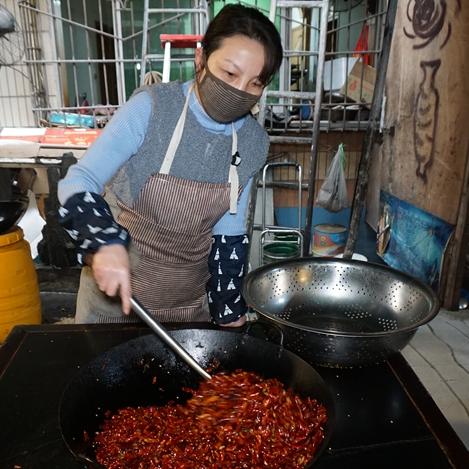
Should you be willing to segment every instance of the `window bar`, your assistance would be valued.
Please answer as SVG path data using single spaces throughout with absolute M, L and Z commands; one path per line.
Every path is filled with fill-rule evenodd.
M 77 74 L 76 63 L 72 61 L 72 65 L 73 79 L 74 89 L 75 101 L 74 106 L 77 106 L 79 102 L 78 81 Z M 75 51 L 73 26 L 69 22 L 69 30 L 71 50 L 72 56 L 72 60 L 76 59 Z M 71 13 L 70 0 L 67 0 L 67 8 L 68 18 L 71 19 Z
M 362 60 L 363 64 L 363 66 L 361 70 L 360 83 L 360 92 L 359 105 L 359 109 L 361 109 L 364 104 L 363 93 L 363 86 L 364 82 L 365 68 L 364 54 L 363 52 L 360 56 L 360 60 Z M 365 102 L 366 105 L 371 107 L 371 103 Z M 366 24 L 366 18 L 363 22 L 363 28 Z M 367 48 L 368 50 L 368 45 Z
M 94 87 L 92 69 L 92 64 L 88 62 L 88 73 L 90 86 L 91 98 L 91 102 L 94 106 L 97 102 L 96 98 L 95 100 Z M 89 35 L 89 31 L 85 29 L 84 31 L 86 38 L 87 51 L 88 59 L 91 59 L 90 54 L 90 49 L 91 51 L 90 44 Z M 84 13 L 84 22 L 85 26 L 88 26 L 88 20 L 86 4 L 86 0 L 82 0 L 82 4 Z
M 333 87 L 333 62 L 335 55 L 334 56 L 335 51 L 334 49 L 336 40 L 331 40 L 330 62 L 329 73 L 329 96 L 328 102 L 329 106 L 327 108 L 327 131 L 328 133 L 331 129 L 332 114 L 334 90 Z M 337 16 L 335 12 L 332 17 L 334 22 Z M 328 30 L 328 34 L 332 34 L 332 32 Z M 335 34 L 331 37 L 335 38 Z
M 58 22 L 55 17 L 52 16 L 53 7 L 52 2 L 47 2 L 48 14 L 48 19 L 49 31 L 52 47 L 54 58 L 58 58 L 57 43 L 57 30 Z M 55 97 L 55 104 L 59 107 L 64 105 L 63 100 L 63 84 L 61 74 L 60 65 L 57 61 L 54 65 L 51 65 L 50 69 L 53 69 L 55 75 L 54 80 L 57 85 Z M 46 64 L 45 60 L 43 64 Z
M 33 93 L 33 106 L 41 106 L 45 105 L 47 98 L 44 83 L 45 82 L 44 67 L 40 52 L 37 22 L 37 13 L 29 10 L 21 10 L 21 14 L 24 25 L 28 25 L 27 34 L 23 35 L 26 39 L 27 43 L 26 50 L 26 68 L 29 73 L 30 83 Z M 38 125 L 41 119 L 46 117 L 42 115 L 37 117 L 33 109 L 33 114 L 36 121 L 36 125 Z M 30 64 L 27 60 L 31 58 L 37 62 L 37 64 Z M 15 79 L 15 87 L 17 83 Z
M 19 126 L 21 121 L 21 115 L 23 111 L 26 115 L 30 114 L 27 109 L 25 96 L 22 100 L 22 110 L 18 109 L 13 96 L 19 96 L 20 92 L 18 88 L 18 80 L 14 79 L 16 74 L 20 74 L 22 82 L 22 89 L 25 90 L 31 89 L 33 96 L 31 97 L 34 105 L 34 87 L 30 67 L 26 67 L 27 76 L 25 73 L 25 68 L 22 63 L 18 63 L 10 68 L 6 67 L 5 71 L 8 75 L 13 76 L 13 80 L 4 80 L 7 84 L 8 97 L 8 101 L 10 108 L 10 114 L 13 126 Z M 25 47 L 25 55 L 28 48 L 28 44 L 30 31 L 26 28 L 28 24 L 26 13 L 20 10 L 20 14 L 21 22 L 20 26 Z M 10 82 L 14 83 L 14 92 L 9 84 Z M 36 118 L 33 112 L 33 118 Z M 15 10 L 15 17 L 17 17 Z
M 122 24 L 121 17 L 121 8 L 118 0 L 113 0 L 112 3 L 113 18 L 114 24 L 114 33 L 115 55 L 116 59 L 115 70 L 117 84 L 118 98 L 118 104 L 122 105 L 126 102 L 125 79 L 125 72 L 123 60 L 124 55 L 123 50 Z
M 105 92 L 105 103 L 107 107 L 110 104 L 108 82 L 108 72 L 107 67 L 105 47 L 104 41 L 104 37 L 101 33 L 99 36 L 101 43 L 102 59 L 106 61 L 102 63 Z M 99 25 L 99 29 L 103 32 L 104 28 L 103 21 L 102 0 L 99 0 L 98 5 Z
M 82 24 L 71 20 L 72 19 L 61 17 L 63 16 L 52 14 L 47 12 L 33 7 L 22 2 L 21 8 L 27 9 L 47 16 L 51 16 L 58 20 L 59 20 L 63 23 L 66 23 L 70 25 L 74 25 L 84 29 L 88 29 L 92 32 L 100 33 L 111 38 L 114 38 L 114 35 L 112 34 L 97 30 L 91 27 L 86 27 Z
M 11 123 L 10 125 L 14 126 L 18 126 L 17 122 L 18 122 L 17 112 L 15 112 L 15 104 L 14 104 L 10 86 L 9 83 L 14 82 L 15 89 L 16 91 L 16 95 L 20 94 L 19 93 L 17 84 L 17 80 L 13 79 L 14 80 L 4 80 L 7 84 L 7 100 L 10 109 Z M 11 68 L 5 66 L 5 73 L 10 76 L 15 74 L 15 71 Z M 25 77 L 22 75 L 23 87 L 25 82 Z
M 176 34 L 184 34 L 185 30 L 184 25 L 185 17 L 179 17 L 176 21 L 174 26 Z M 176 62 L 178 77 L 179 81 L 182 79 L 182 72 L 183 68 L 182 61 L 180 59 Z M 189 13 L 188 16 L 189 20 L 193 25 L 196 20 L 198 15 Z M 185 8 L 187 5 L 181 5 L 179 0 L 176 0 L 176 8 Z M 188 8 L 194 7 L 190 1 Z M 174 56 L 177 56 L 176 51 Z
M 138 53 L 137 52 L 136 35 L 135 30 L 135 26 L 134 5 L 133 1 L 131 5 L 128 9 L 130 16 L 131 45 L 132 51 L 132 57 L 136 60 L 138 56 L 142 52 Z M 138 71 L 137 64 L 134 64 L 133 68 L 134 82 L 134 88 L 137 88 L 139 84 L 138 75 Z
M 26 68 L 27 78 L 23 75 L 25 72 L 25 67 L 21 64 L 13 64 L 12 68 L 7 70 L 16 74 L 15 69 L 18 68 L 22 77 L 23 89 L 25 90 L 30 89 L 32 94 L 31 99 L 33 108 L 36 104 L 36 92 L 34 71 L 34 67 L 28 64 Z M 30 20 L 28 16 L 28 11 L 20 10 L 22 36 L 24 43 L 24 55 L 22 59 L 26 59 L 30 58 L 31 44 L 31 37 Z M 15 109 L 15 103 L 13 99 L 12 116 L 16 126 L 17 119 L 21 120 L 19 109 Z M 17 80 L 13 79 L 14 92 L 9 86 L 9 90 L 13 91 L 14 96 L 19 96 L 20 93 Z M 33 117 L 37 122 L 39 121 L 33 110 Z M 22 98 L 23 103 L 26 101 Z
M 165 4 L 165 0 L 160 0 L 162 12 L 158 14 L 163 21 L 167 19 L 167 14 L 164 10 L 168 7 Z M 180 22 L 180 18 L 176 18 L 175 20 L 168 23 L 166 23 L 169 32 L 173 32 L 172 28 Z M 172 50 L 171 55 L 169 69 L 169 80 L 171 80 L 171 69 L 173 68 L 174 50 Z M 164 63 L 159 63 L 160 71 L 162 72 L 164 67 Z M 175 8 L 179 8 L 179 4 L 176 0 L 177 3 Z M 159 42 L 157 45 L 158 48 L 162 46 Z
M 291 33 L 291 29 L 289 26 L 289 21 L 290 17 L 289 12 L 290 9 L 281 7 L 279 11 L 283 12 L 283 17 L 281 18 L 280 29 L 283 33 L 283 36 L 285 40 L 284 49 L 291 49 L 290 38 Z M 279 71 L 279 90 L 283 91 L 286 90 L 290 90 L 290 83 L 288 79 L 290 66 L 290 58 L 287 56 L 285 56 Z M 282 98 L 278 101 L 286 118 L 285 100 Z M 286 131 L 286 120 L 284 124 Z M 274 108 L 273 106 L 272 112 Z
M 184 22 L 184 18 L 182 17 L 178 18 L 177 18 L 175 27 L 176 29 L 176 33 L 181 34 L 185 33 L 184 32 L 183 28 Z M 180 1 L 178 0 L 176 0 L 176 8 L 181 8 Z M 190 18 L 191 22 L 194 18 L 194 15 L 189 15 L 191 16 Z
M 149 15 L 147 13 L 149 6 L 149 0 L 144 0 L 143 9 L 142 43 L 141 46 L 141 56 L 140 79 L 140 85 L 144 84 L 144 79 L 146 72 L 147 65 L 148 59 L 147 54 L 149 47 L 148 45 L 149 41 Z M 145 31 L 148 33 L 145 36 Z M 151 65 L 151 58 L 150 60 L 150 67 Z
M 346 65 L 345 84 L 345 88 L 346 92 L 344 93 L 343 102 L 343 110 L 342 129 L 343 133 L 346 129 L 347 123 L 346 114 L 347 108 L 347 104 L 349 101 L 347 94 L 348 85 L 349 79 L 349 74 L 351 70 L 351 60 L 354 54 L 347 52 L 346 57 Z M 347 18 L 347 25 L 346 29 L 347 39 L 347 50 L 350 51 L 354 50 L 354 47 L 351 43 L 351 38 L 352 8 L 351 3 L 348 5 Z

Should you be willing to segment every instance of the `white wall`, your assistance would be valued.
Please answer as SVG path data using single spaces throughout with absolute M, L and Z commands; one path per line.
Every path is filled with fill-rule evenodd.
M 39 124 L 36 120 L 33 110 L 34 103 L 32 99 L 33 91 L 31 82 L 29 78 L 30 74 L 27 66 L 24 62 L 25 42 L 23 36 L 17 35 L 14 42 L 22 52 L 18 54 L 19 62 L 11 66 L 0 66 L 0 127 L 35 127 Z M 48 64 L 39 67 L 46 98 L 46 106 L 60 107 L 62 102 L 56 64 Z M 51 30 L 52 26 L 52 21 L 50 17 L 44 14 L 38 14 L 37 19 L 38 36 L 40 43 L 40 57 L 44 60 L 52 60 L 56 58 L 54 36 Z M 21 23 L 21 16 L 17 1 L 13 0 L 6 0 L 2 3 L 15 17 L 22 32 L 25 28 Z M 50 12 L 50 5 L 49 0 L 39 0 L 36 7 L 42 11 Z M 0 58 L 5 45 L 6 36 L 0 40 Z
M 13 45 L 19 48 L 24 48 L 24 43 L 22 43 L 16 35 L 11 42 L 7 35 L 0 39 L 0 127 L 23 126 L 34 126 L 34 117 L 31 108 L 31 87 L 27 75 L 28 73 L 27 68 L 24 64 L 18 63 L 13 66 L 6 66 L 1 64 L 4 60 L 8 60 L 10 53 L 6 58 L 4 54 L 7 48 Z M 18 22 L 20 21 L 20 15 L 16 0 L 4 0 L 1 4 L 14 15 Z

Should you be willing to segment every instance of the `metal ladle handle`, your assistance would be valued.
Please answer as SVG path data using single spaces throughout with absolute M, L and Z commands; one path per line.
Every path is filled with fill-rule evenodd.
M 211 375 L 204 370 L 199 364 L 177 341 L 172 338 L 164 327 L 151 317 L 144 307 L 132 296 L 130 300 L 132 308 L 135 312 L 153 331 L 167 345 L 194 370 L 206 379 L 211 379 Z

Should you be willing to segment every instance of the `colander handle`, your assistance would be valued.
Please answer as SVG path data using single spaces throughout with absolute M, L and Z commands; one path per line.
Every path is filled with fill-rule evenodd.
M 283 331 L 279 325 L 272 323 L 267 323 L 261 319 L 256 319 L 258 320 L 248 322 L 246 327 L 245 332 L 248 336 L 251 329 L 256 326 L 260 326 L 263 330 L 266 335 L 270 340 L 275 341 L 267 334 L 274 329 L 277 333 L 278 331 L 279 340 L 276 344 L 283 348 L 284 339 L 284 335 Z

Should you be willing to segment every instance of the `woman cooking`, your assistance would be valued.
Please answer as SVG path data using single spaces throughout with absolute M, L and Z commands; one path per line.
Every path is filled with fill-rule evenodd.
M 273 24 L 259 11 L 239 5 L 226 5 L 212 21 L 195 56 L 196 79 L 185 83 L 173 82 L 140 88 L 116 114 L 81 160 L 70 168 L 65 178 L 59 183 L 60 221 L 77 246 L 79 263 L 83 264 L 78 295 L 75 321 L 79 323 L 136 322 L 136 316 L 130 315 L 130 298 L 133 294 L 159 321 L 207 321 L 211 318 L 215 323 L 226 326 L 239 326 L 245 323 L 246 305 L 239 294 L 248 247 L 246 232 L 246 213 L 252 178 L 264 164 L 269 146 L 268 136 L 249 113 L 281 64 L 282 48 L 279 35 Z

